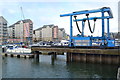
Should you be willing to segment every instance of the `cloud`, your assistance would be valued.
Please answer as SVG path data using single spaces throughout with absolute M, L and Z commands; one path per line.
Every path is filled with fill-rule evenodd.
M 15 22 L 15 17 L 17 22 L 17 20 L 21 14 L 20 10 L 20 6 L 22 6 L 23 10 L 23 11 L 25 18 L 33 20 L 34 26 L 34 28 L 38 28 L 41 27 L 46 24 L 53 24 L 57 25 L 61 28 L 65 28 L 65 29 L 68 34 L 70 30 L 69 27 L 70 23 L 69 22 L 69 17 L 66 17 L 62 18 L 61 19 L 60 14 L 70 13 L 74 11 L 87 10 L 96 9 L 100 8 L 104 6 L 110 6 L 113 12 L 114 20 L 111 20 L 110 28 L 111 30 L 117 26 L 116 24 L 117 22 L 116 23 L 117 13 L 116 15 L 117 11 L 116 13 L 117 7 L 115 6 L 118 6 L 114 3 L 104 1 L 106 2 L 99 2 L 95 0 L 87 0 L 86 2 L 81 0 L 75 0 L 75 2 L 71 2 L 74 0 L 66 0 L 62 1 L 64 0 L 60 0 L 54 1 L 56 0 L 49 0 L 49 1 L 47 0 L 41 0 L 44 2 L 42 2 L 35 0 L 32 3 L 31 1 L 33 0 L 24 0 L 26 1 L 20 0 L 22 1 L 18 0 L 17 1 L 19 2 L 11 2 L 11 1 L 4 4 L 4 15 L 7 16 L 8 20 L 8 22 L 11 21 L 11 22 Z M 101 29 L 98 30 L 99 27 L 101 23 L 102 22 L 98 23 L 99 22 L 98 20 L 96 27 L 95 35 L 96 34 L 98 34 L 98 31 L 101 36 Z M 77 29 L 76 25 L 73 25 L 74 29 L 74 33 L 77 34 L 79 33 Z M 85 31 L 87 32 L 84 32 L 90 34 L 89 28 L 87 27 L 87 23 L 85 26 L 86 27 Z M 53 1 L 53 2 L 50 3 L 50 1 Z M 80 27 L 81 29 L 81 25 L 80 23 Z M 92 26 L 93 28 L 93 24 L 91 24 Z M 56 1 L 61 1 L 59 2 L 61 3 L 58 2 Z M 101 1 L 103 0 L 98 0 Z M 14 14 L 12 15 L 9 14 Z M 98 15 L 93 15 L 96 16 Z M 79 17 L 82 18 L 84 17 Z M 63 1 L 67 1 L 65 2 Z M 57 3 L 54 3 L 55 2 Z
M 11 15 L 12 14 L 16 13 L 16 11 L 12 9 L 8 9 L 8 11 Z

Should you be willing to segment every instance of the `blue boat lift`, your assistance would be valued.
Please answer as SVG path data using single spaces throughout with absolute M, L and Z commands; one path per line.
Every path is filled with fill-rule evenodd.
M 70 44 L 69 46 L 71 47 L 76 46 L 93 46 L 93 43 L 100 44 L 99 46 L 114 47 L 115 45 L 115 40 L 111 38 L 110 39 L 109 24 L 109 19 L 113 18 L 113 16 L 110 8 L 108 7 L 102 7 L 102 8 L 91 10 L 78 11 L 67 14 L 61 14 L 60 17 L 64 17 L 69 16 L 70 18 L 70 42 L 69 40 Z M 102 24 L 101 28 L 102 26 L 102 36 L 98 37 L 89 36 L 87 37 L 84 36 L 84 30 L 85 22 L 88 22 L 89 29 L 91 33 L 94 33 L 95 27 L 95 23 L 97 19 L 101 19 L 102 21 L 101 25 Z M 73 35 L 73 22 L 76 22 L 76 24 L 78 31 L 82 34 L 75 37 Z M 90 16 L 88 15 L 93 13 L 101 13 L 101 17 L 88 17 Z M 86 18 L 78 19 L 77 20 L 77 15 L 81 15 L 84 14 L 86 15 Z M 105 19 L 107 19 L 107 36 L 105 36 Z M 80 29 L 78 25 L 79 20 L 80 21 L 82 21 L 82 32 Z M 91 29 L 90 20 L 94 20 L 94 25 L 93 29 Z M 105 16 L 105 12 L 109 13 L 107 14 L 109 15 Z M 74 21 L 73 19 L 74 16 Z

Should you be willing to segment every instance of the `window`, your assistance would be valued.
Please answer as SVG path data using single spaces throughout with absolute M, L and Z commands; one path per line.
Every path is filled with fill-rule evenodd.
M 32 23 L 29 24 L 32 25 Z
M 31 27 L 30 30 L 33 30 Z

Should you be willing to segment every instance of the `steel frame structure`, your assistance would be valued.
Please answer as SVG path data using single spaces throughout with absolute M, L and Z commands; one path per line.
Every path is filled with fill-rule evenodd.
M 88 43 L 91 43 L 87 46 L 92 46 L 92 40 L 97 39 L 101 39 L 104 44 L 106 39 L 107 42 L 112 42 L 108 40 L 110 40 L 109 24 L 109 19 L 114 17 L 113 16 L 113 15 L 110 8 L 108 7 L 102 7 L 102 8 L 91 10 L 78 11 L 67 14 L 61 14 L 60 17 L 64 17 L 69 16 L 70 18 L 70 45 L 68 46 L 72 47 L 74 43 L 73 39 L 74 40 L 78 39 L 76 40 L 83 39 L 84 40 L 85 38 L 85 40 L 89 38 L 90 38 L 90 42 Z M 94 20 L 95 19 L 101 19 L 102 21 L 102 36 L 100 37 L 91 37 L 93 36 L 89 37 L 84 37 L 84 20 Z M 82 30 L 81 37 L 73 37 L 73 26 L 72 25 L 74 24 L 72 23 L 77 21 L 82 21 Z M 84 14 L 90 14 L 91 13 L 101 13 L 101 17 L 88 17 L 90 18 L 77 19 L 73 20 L 73 16 Z M 107 19 L 107 37 L 104 35 L 105 31 L 105 19 Z M 105 12 L 109 13 L 108 14 L 108 16 L 105 16 Z M 110 45 L 111 43 L 108 45 L 106 46 L 114 46 L 114 42 L 113 45 Z

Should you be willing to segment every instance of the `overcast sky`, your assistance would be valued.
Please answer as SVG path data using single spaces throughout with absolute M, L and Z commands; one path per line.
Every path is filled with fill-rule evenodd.
M 8 22 L 8 26 L 13 24 L 17 21 L 23 19 L 22 14 L 20 7 L 22 7 L 25 18 L 26 19 L 30 19 L 32 20 L 34 25 L 34 29 L 36 29 L 43 26 L 43 25 L 47 25 L 51 24 L 58 25 L 58 27 L 63 28 L 65 28 L 65 30 L 69 35 L 69 17 L 60 17 L 60 14 L 70 13 L 76 11 L 87 10 L 96 9 L 104 7 L 110 7 L 112 11 L 113 15 L 114 18 L 110 20 L 110 32 L 117 32 L 118 30 L 118 0 L 113 1 L 111 0 L 87 0 L 83 2 L 83 0 L 23 0 L 25 1 L 20 0 L 16 0 L 10 1 L 12 0 L 7 0 L 5 1 L 0 1 L 0 15 L 4 17 Z M 92 35 L 101 35 L 101 21 L 99 20 L 97 20 L 96 24 L 95 33 Z M 91 35 L 91 34 L 87 25 L 87 22 L 85 25 L 85 34 L 87 35 Z M 73 26 L 73 31 L 74 35 L 79 33 L 74 23 Z M 90 15 L 98 17 L 97 16 L 100 14 L 96 14 L 92 15 L 92 14 Z M 82 15 L 81 18 L 86 17 L 85 15 Z M 81 22 L 79 22 L 79 25 L 81 29 Z M 92 22 L 91 20 L 91 25 L 93 25 Z

